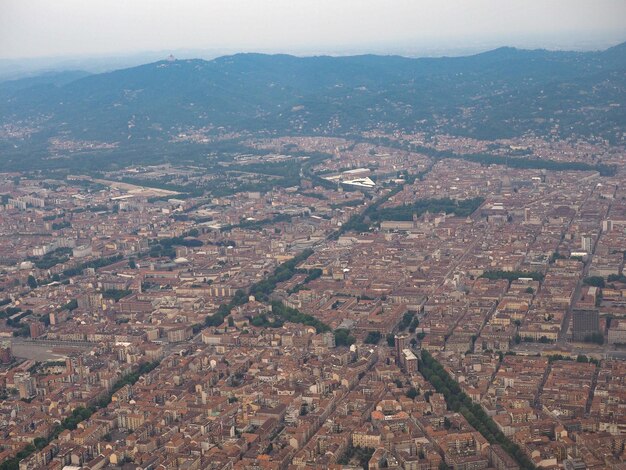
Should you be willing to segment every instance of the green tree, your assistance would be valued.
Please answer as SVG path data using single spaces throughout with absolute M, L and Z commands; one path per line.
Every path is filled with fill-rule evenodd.
M 29 275 L 27 281 L 28 286 L 32 289 L 35 289 L 38 285 L 38 283 L 36 279 L 33 275 Z
M 350 333 L 347 329 L 340 328 L 335 330 L 334 329 L 335 342 L 336 346 L 349 346 L 355 343 L 356 339 Z
M 42 449 L 48 444 L 48 440 L 42 437 L 38 437 L 34 439 L 33 443 L 36 448 L 36 449 L 40 450 Z
M 603 277 L 599 276 L 592 276 L 584 278 L 583 283 L 587 285 L 602 288 L 606 287 L 605 286 L 605 281 Z
M 378 344 L 382 336 L 380 332 L 376 331 L 370 331 L 365 338 L 364 341 L 365 344 Z

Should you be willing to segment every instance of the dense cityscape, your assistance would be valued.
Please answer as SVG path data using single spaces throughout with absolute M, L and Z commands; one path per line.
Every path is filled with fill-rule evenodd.
M 244 137 L 247 150 L 221 163 L 225 171 L 218 175 L 193 165 L 166 162 L 125 166 L 99 172 L 15 171 L 0 173 L 0 391 L 0 469 L 359 469 L 626 469 L 626 196 L 624 146 L 598 139 L 529 136 L 491 141 L 445 134 L 430 135 L 379 130 L 353 137 Z M 88 148 L 114 149 L 117 144 L 66 139 L 49 141 L 51 156 Z M 200 129 L 185 129 L 171 140 L 206 144 L 209 139 Z M 29 130 L 12 126 L 10 138 L 23 138 Z

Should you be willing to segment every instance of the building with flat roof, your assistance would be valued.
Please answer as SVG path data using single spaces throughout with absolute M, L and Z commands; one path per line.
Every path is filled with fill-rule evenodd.
M 573 340 L 578 341 L 583 341 L 591 335 L 595 333 L 599 333 L 599 311 L 594 309 L 582 310 L 577 309 L 573 311 L 572 336 Z
M 418 359 L 416 355 L 409 349 L 404 349 L 402 352 L 402 366 L 406 373 L 412 374 L 418 372 Z

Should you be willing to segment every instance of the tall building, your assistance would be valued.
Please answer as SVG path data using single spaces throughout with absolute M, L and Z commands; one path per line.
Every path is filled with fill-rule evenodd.
M 592 309 L 577 309 L 573 311 L 572 338 L 576 341 L 583 341 L 594 333 L 599 333 L 599 314 L 598 310 Z
M 593 239 L 592 237 L 587 235 L 583 235 L 581 238 L 581 245 L 582 251 L 587 252 L 585 253 L 590 253 L 592 252 L 593 244 Z
M 416 355 L 409 349 L 404 349 L 402 352 L 402 367 L 405 372 L 411 374 L 417 373 L 418 369 L 418 359 Z
M 403 355 L 403 351 L 408 348 L 408 342 L 409 335 L 404 333 L 399 334 L 395 335 L 395 351 L 396 361 L 397 365 L 402 366 Z
M 37 338 L 41 336 L 45 333 L 45 327 L 43 323 L 38 321 L 37 321 L 30 323 L 30 337 L 33 338 Z

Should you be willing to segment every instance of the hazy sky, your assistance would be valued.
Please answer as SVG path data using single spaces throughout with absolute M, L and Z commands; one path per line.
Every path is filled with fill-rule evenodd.
M 338 53 L 354 51 L 395 52 L 402 50 L 452 50 L 456 48 L 505 45 L 557 48 L 592 48 L 626 40 L 626 0 L 277 0 L 0 0 L 0 59 L 12 58 L 128 54 L 143 51 L 191 49 L 202 50 L 308 52 Z

